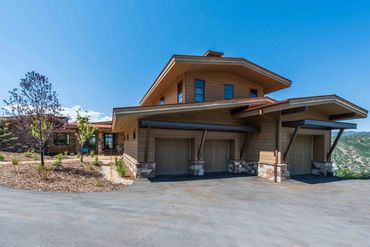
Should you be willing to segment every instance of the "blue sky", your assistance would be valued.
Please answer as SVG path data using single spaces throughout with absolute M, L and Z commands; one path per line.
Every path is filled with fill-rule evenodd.
M 0 100 L 7 98 L 9 90 L 17 86 L 20 78 L 28 71 L 34 70 L 47 76 L 59 93 L 61 103 L 71 112 L 79 106 L 91 113 L 95 119 L 104 119 L 111 115 L 112 107 L 136 105 L 173 53 L 201 55 L 208 49 L 223 51 L 226 56 L 243 57 L 282 75 L 294 81 L 291 88 L 271 94 L 275 99 L 335 93 L 370 110 L 370 1 L 283 1 L 192 1 L 54 1 L 0 1 Z M 370 120 L 358 120 L 360 130 L 370 130 Z

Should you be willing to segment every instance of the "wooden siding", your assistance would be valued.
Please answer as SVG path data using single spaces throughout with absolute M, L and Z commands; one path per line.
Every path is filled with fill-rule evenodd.
M 262 87 L 255 83 L 242 78 L 237 76 L 230 73 L 217 73 L 195 72 L 189 72 L 185 74 L 185 87 L 186 103 L 191 103 L 195 102 L 195 79 L 205 80 L 205 101 L 213 101 L 224 100 L 224 85 L 229 84 L 234 85 L 234 98 L 249 98 L 250 89 L 258 89 L 258 96 L 264 96 L 264 92 Z
M 124 152 L 132 157 L 137 160 L 138 154 L 138 137 L 139 139 L 138 126 L 137 121 L 131 124 L 123 134 L 125 136 L 124 145 Z M 133 133 L 135 132 L 136 137 L 134 140 L 133 136 Z M 127 140 L 127 136 L 129 137 Z

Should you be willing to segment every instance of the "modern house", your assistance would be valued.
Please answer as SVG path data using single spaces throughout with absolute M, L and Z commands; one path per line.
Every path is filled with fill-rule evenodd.
M 278 101 L 266 96 L 266 94 L 290 87 L 292 83 L 289 79 L 270 71 L 243 58 L 224 57 L 222 52 L 208 51 L 202 56 L 176 55 L 172 57 L 143 97 L 138 106 L 113 109 L 112 132 L 122 137 L 123 155 L 126 164 L 137 167 L 142 176 L 147 177 L 185 174 L 200 175 L 219 172 L 246 173 L 263 177 L 278 182 L 288 179 L 291 175 L 312 174 L 331 175 L 331 155 L 344 129 L 356 129 L 356 124 L 339 121 L 367 117 L 368 111 L 336 95 L 330 95 L 296 98 Z M 331 130 L 339 130 L 339 134 L 331 145 Z

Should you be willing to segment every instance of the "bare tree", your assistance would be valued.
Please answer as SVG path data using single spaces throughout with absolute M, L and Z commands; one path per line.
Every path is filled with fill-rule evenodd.
M 65 121 L 60 115 L 61 107 L 56 92 L 52 90 L 52 86 L 47 77 L 33 71 L 27 73 L 24 78 L 21 79 L 19 87 L 9 91 L 10 95 L 9 99 L 4 101 L 7 106 L 6 112 L 14 117 L 15 125 L 22 131 L 24 131 L 30 135 L 34 141 L 34 147 L 39 150 L 41 158 L 41 166 L 44 167 L 44 153 L 47 142 L 54 130 L 63 126 Z

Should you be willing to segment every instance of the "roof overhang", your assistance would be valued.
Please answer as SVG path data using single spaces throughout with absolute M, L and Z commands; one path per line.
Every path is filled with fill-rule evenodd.
M 258 105 L 270 104 L 275 101 L 267 97 L 259 97 L 261 98 L 247 99 L 243 99 L 227 100 L 211 102 L 195 103 L 171 104 L 166 105 L 146 106 L 140 106 L 121 108 L 113 108 L 113 119 L 112 128 L 113 132 L 120 132 L 124 130 L 128 125 L 140 118 L 153 116 L 162 114 L 181 113 L 199 111 L 213 110 L 222 109 L 233 109 L 243 107 L 250 107 Z
M 336 95 L 325 95 L 323 96 L 318 96 L 298 98 L 294 98 L 278 102 L 273 103 L 269 105 L 262 106 L 258 106 L 253 108 L 246 109 L 245 111 L 233 114 L 233 117 L 238 118 L 243 118 L 261 115 L 276 112 L 289 110 L 294 111 L 294 109 L 302 109 L 306 108 L 315 111 L 328 115 L 330 120 L 342 120 L 346 119 L 367 118 L 368 111 L 340 97 Z
M 213 131 L 236 132 L 241 132 L 246 133 L 251 132 L 255 132 L 261 130 L 257 127 L 246 125 L 241 126 L 229 125 L 216 124 L 202 123 L 180 122 L 163 121 L 151 120 L 142 119 L 144 120 L 140 120 L 139 126 L 142 127 L 146 127 L 166 129 L 170 129 L 193 130 L 206 130 Z
M 289 127 L 294 128 L 298 127 L 310 129 L 322 129 L 326 130 L 347 129 L 357 129 L 357 125 L 353 123 L 347 123 L 341 122 L 329 121 L 315 120 L 305 119 L 305 120 L 285 121 L 282 122 L 282 127 Z
M 157 96 L 158 85 L 161 84 L 161 88 L 165 88 L 182 74 L 189 71 L 200 72 L 225 72 L 232 73 L 236 75 L 250 80 L 261 85 L 264 89 L 266 94 L 275 91 L 285 88 L 290 87 L 292 81 L 284 77 L 242 58 L 218 57 L 195 56 L 179 55 L 174 55 L 170 60 L 146 93 L 140 102 L 140 105 L 145 105 L 145 102 Z

